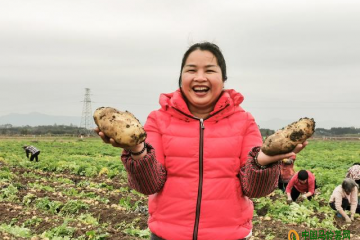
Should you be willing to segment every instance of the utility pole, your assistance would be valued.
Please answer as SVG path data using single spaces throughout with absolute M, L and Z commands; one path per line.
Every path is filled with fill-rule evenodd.
M 93 122 L 91 105 L 90 90 L 89 88 L 85 88 L 85 94 L 83 104 L 82 118 L 81 119 L 80 128 L 84 128 L 84 134 L 89 135 L 93 133 L 92 128 L 93 130 Z

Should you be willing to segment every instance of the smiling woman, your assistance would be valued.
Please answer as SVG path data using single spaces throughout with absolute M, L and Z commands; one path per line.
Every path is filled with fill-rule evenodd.
M 250 198 L 266 196 L 276 188 L 279 175 L 279 160 L 293 156 L 307 144 L 299 145 L 292 152 L 268 157 L 260 149 L 262 139 L 257 125 L 252 115 L 240 107 L 244 97 L 233 89 L 224 89 L 224 83 L 227 79 L 225 60 L 218 46 L 212 43 L 206 42 L 195 44 L 186 51 L 182 60 L 179 82 L 179 89 L 172 93 L 160 95 L 160 110 L 151 112 L 144 127 L 147 135 L 146 144 L 142 143 L 124 150 L 121 157 L 127 171 L 129 185 L 136 190 L 149 196 L 149 227 L 152 233 L 151 240 L 206 240 L 210 239 L 225 240 L 236 240 L 249 238 L 252 234 L 253 205 Z M 116 147 L 122 147 L 98 129 L 97 131 L 104 141 Z

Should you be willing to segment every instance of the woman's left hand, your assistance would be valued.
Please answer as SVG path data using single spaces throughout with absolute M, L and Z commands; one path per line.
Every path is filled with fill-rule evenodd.
M 285 158 L 288 158 L 295 155 L 305 148 L 308 143 L 306 140 L 304 143 L 300 144 L 298 144 L 292 152 L 284 154 L 281 154 L 273 156 L 269 156 L 264 153 L 260 150 L 259 154 L 257 159 L 259 164 L 264 166 L 272 163 L 276 162 Z

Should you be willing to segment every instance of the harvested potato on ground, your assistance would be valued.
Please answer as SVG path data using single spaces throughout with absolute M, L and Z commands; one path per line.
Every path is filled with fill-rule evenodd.
M 93 116 L 96 124 L 99 128 L 107 137 L 112 138 L 120 145 L 125 148 L 134 146 L 140 143 L 145 141 L 146 137 L 146 133 L 138 119 L 136 119 L 134 115 L 128 111 L 122 112 L 114 108 L 108 107 L 101 107 L 96 109 Z
M 300 120 L 289 125 L 282 129 L 277 131 L 273 134 L 266 138 L 261 148 L 262 152 L 270 156 L 292 152 L 296 146 L 306 141 L 310 137 L 312 136 L 315 131 L 315 123 L 314 119 L 306 118 L 301 118 Z

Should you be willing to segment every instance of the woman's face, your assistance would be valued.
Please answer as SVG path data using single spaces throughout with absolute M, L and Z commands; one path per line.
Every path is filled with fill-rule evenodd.
M 352 189 L 348 190 L 350 189 L 346 189 L 346 191 L 344 188 L 344 190 L 346 194 L 346 195 L 350 195 L 353 189 L 352 187 Z
M 216 57 L 209 51 L 196 50 L 189 54 L 189 55 L 182 70 L 182 75 L 181 77 L 182 81 L 181 86 L 183 94 L 185 95 L 188 101 L 189 106 L 189 110 L 193 113 L 197 111 L 209 111 L 209 113 L 212 111 L 222 91 L 224 84 L 222 77 L 222 73 L 217 61 Z
M 307 179 L 303 180 L 298 179 L 301 184 L 306 184 L 307 183 Z

